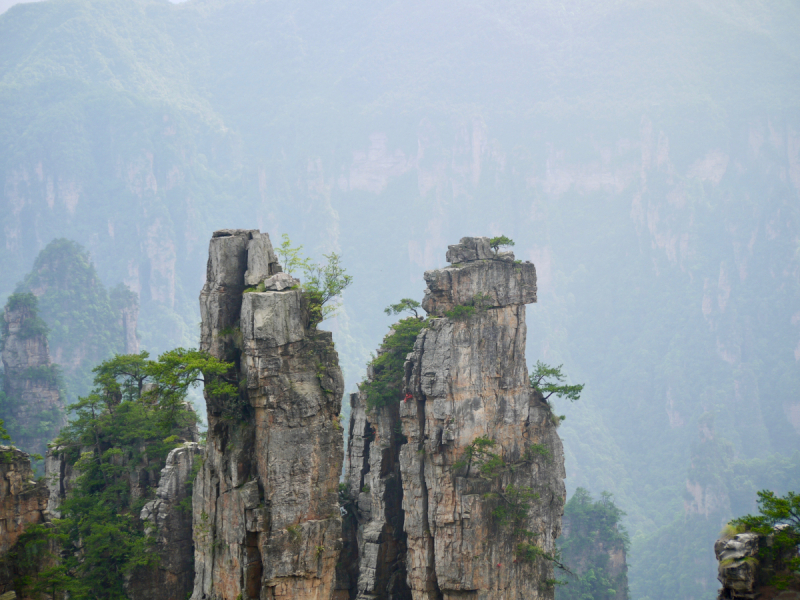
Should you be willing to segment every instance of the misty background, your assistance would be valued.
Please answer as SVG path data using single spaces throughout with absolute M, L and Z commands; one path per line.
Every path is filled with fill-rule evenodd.
M 84 246 L 107 288 L 123 282 L 140 297 L 140 347 L 153 353 L 198 343 L 198 295 L 204 281 L 208 239 L 215 229 L 237 227 L 267 230 L 275 244 L 285 232 L 313 258 L 336 250 L 354 279 L 338 317 L 322 325 L 332 329 L 350 392 L 391 322 L 382 309 L 405 296 L 422 300 L 425 270 L 444 266 L 446 247 L 467 235 L 508 235 L 517 257 L 537 264 L 539 303 L 528 307 L 528 362 L 563 364 L 572 381 L 587 384 L 579 403 L 561 406 L 569 495 L 578 487 L 613 493 L 632 538 L 629 578 L 633 600 L 713 599 L 717 588 L 713 540 L 730 517 L 754 511 L 756 489 L 798 490 L 800 470 L 800 5 L 793 1 L 622 0 L 442 0 L 435 2 L 196 0 L 178 4 L 155 0 L 51 0 L 0 7 L 0 72 L 0 299 L 4 302 L 48 243 L 63 236 Z

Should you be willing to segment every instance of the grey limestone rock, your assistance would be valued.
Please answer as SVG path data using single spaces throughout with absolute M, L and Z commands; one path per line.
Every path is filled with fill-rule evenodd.
M 494 252 L 490 246 L 490 238 L 486 237 L 465 237 L 460 240 L 459 244 L 448 246 L 446 260 L 451 263 L 461 263 L 487 259 L 494 257 Z
M 472 305 L 478 308 L 492 308 L 532 303 L 537 301 L 536 269 L 531 262 L 518 263 L 502 260 L 486 260 L 466 263 L 459 267 L 453 267 L 425 272 L 424 276 L 427 286 L 422 306 L 431 315 L 442 316 L 457 305 Z
M 9 399 L 10 414 L 2 415 L 5 420 L 13 419 L 20 434 L 15 436 L 15 443 L 26 450 L 44 454 L 52 432 L 40 433 L 41 414 L 53 414 L 56 420 L 56 433 L 66 422 L 63 399 L 60 394 L 57 381 L 51 378 L 41 377 L 32 378 L 29 373 L 40 371 L 52 367 L 47 339 L 44 333 L 31 334 L 26 332 L 26 323 L 35 317 L 33 310 L 26 306 L 20 306 L 12 310 L 7 306 L 4 312 L 3 328 L 5 333 L 0 356 L 2 360 L 4 373 L 3 382 L 4 391 Z
M 258 284 L 278 271 L 278 262 L 268 235 L 253 231 L 247 245 L 247 268 L 244 279 L 246 286 L 253 286 Z
M 299 280 L 286 273 L 277 273 L 264 281 L 265 291 L 281 291 L 299 286 Z
M 525 361 L 525 304 L 536 300 L 536 273 L 533 264 L 484 259 L 487 244 L 479 238 L 465 238 L 455 250 L 452 246 L 447 258 L 468 261 L 463 266 L 425 273 L 428 286 L 423 307 L 437 316 L 456 304 L 465 304 L 477 294 L 487 299 L 467 319 L 437 319 L 420 333 L 406 363 L 405 389 L 413 398 L 398 405 L 406 442 L 399 455 L 403 492 L 404 527 L 407 537 L 406 569 L 414 600 L 454 600 L 472 596 L 487 600 L 553 599 L 554 591 L 545 582 L 553 577 L 553 563 L 541 558 L 529 562 L 519 555 L 517 545 L 526 541 L 511 527 L 498 521 L 492 511 L 512 489 L 529 489 L 535 495 L 521 524 L 543 552 L 552 553 L 560 531 L 565 497 L 563 448 L 546 404 L 530 389 Z M 492 450 L 515 468 L 493 478 L 483 477 L 475 466 L 459 466 L 468 446 L 481 435 L 492 439 L 495 445 Z M 526 449 L 535 444 L 546 451 L 525 459 Z
M 29 525 L 43 523 L 46 518 L 48 491 L 44 482 L 37 482 L 31 466 L 30 455 L 16 448 L 9 446 L 0 446 L 0 562 L 16 543 Z M 13 574 L 3 567 L 0 571 L 0 594 L 13 593 Z
M 269 237 L 254 231 L 227 230 L 211 239 L 207 280 L 200 297 L 202 322 L 201 349 L 234 363 L 241 390 L 237 396 L 218 402 L 207 401 L 209 428 L 204 460 L 193 489 L 195 564 L 194 600 L 301 598 L 311 600 L 332 598 L 335 568 L 342 542 L 341 517 L 338 502 L 338 479 L 342 463 L 343 441 L 338 420 L 344 383 L 330 332 L 310 330 L 301 291 L 276 287 L 288 283 L 269 253 Z M 252 282 L 268 280 L 277 291 L 244 293 L 246 270 Z M 260 252 L 263 256 L 251 257 L 250 252 Z
M 185 501 L 189 495 L 191 478 L 195 475 L 194 464 L 202 458 L 202 447 L 194 442 L 187 442 L 171 451 L 161 472 L 155 499 L 144 505 L 139 518 L 148 524 L 147 528 L 155 538 L 155 550 L 159 555 L 159 562 L 155 567 L 138 569 L 127 582 L 127 591 L 133 600 L 165 600 L 171 598 L 185 598 L 192 590 L 194 579 L 194 552 L 192 534 L 192 513 Z
M 351 538 L 358 559 L 351 569 L 345 568 L 338 576 L 348 584 L 336 587 L 349 587 L 359 600 L 382 598 L 397 600 L 411 600 L 411 592 L 407 583 L 405 533 L 403 529 L 402 490 L 399 455 L 404 439 L 400 431 L 399 406 L 391 405 L 367 411 L 364 392 L 351 395 L 351 420 L 346 469 L 347 497 L 357 500 L 348 507 L 348 513 L 345 517 L 345 538 Z

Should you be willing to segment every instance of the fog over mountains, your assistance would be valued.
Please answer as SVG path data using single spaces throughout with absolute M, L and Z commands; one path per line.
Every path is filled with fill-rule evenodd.
M 56 237 L 84 245 L 108 287 L 124 282 L 139 295 L 141 347 L 155 353 L 180 345 L 198 345 L 198 303 L 211 231 L 227 227 L 260 228 L 277 241 L 285 232 L 311 256 L 338 251 L 353 279 L 338 317 L 322 325 L 333 330 L 348 391 L 353 391 L 390 321 L 382 308 L 404 297 L 422 299 L 424 270 L 442 266 L 447 246 L 468 235 L 508 235 L 518 258 L 536 263 L 539 303 L 528 306 L 528 360 L 558 364 L 586 389 L 579 403 L 562 407 L 568 495 L 578 487 L 613 493 L 631 534 L 630 595 L 637 600 L 715 598 L 717 588 L 713 541 L 727 519 L 755 509 L 755 489 L 796 490 L 800 481 L 800 22 L 800 5 L 790 2 L 614 0 L 345 2 L 194 0 L 177 5 L 155 0 L 52 0 L 13 6 L 0 16 L 0 296 L 7 297 L 30 270 L 37 253 Z

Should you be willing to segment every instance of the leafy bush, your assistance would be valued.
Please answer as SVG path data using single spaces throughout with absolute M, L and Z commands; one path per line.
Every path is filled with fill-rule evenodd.
M 800 557 L 797 552 L 800 547 L 800 494 L 790 491 L 783 498 L 768 490 L 762 490 L 757 493 L 759 514 L 745 516 L 732 520 L 729 525 L 735 528 L 755 532 L 765 536 L 771 536 L 771 542 L 759 550 L 759 556 L 768 560 L 773 566 L 776 572 L 770 583 L 781 589 L 785 589 L 791 581 L 800 575 Z
M 425 326 L 425 322 L 412 316 L 398 322 L 391 326 L 391 332 L 384 338 L 379 354 L 371 363 L 373 371 L 372 379 L 361 383 L 361 390 L 365 393 L 367 409 L 371 410 L 394 403 L 400 403 L 404 374 L 404 366 L 406 355 L 412 351 L 417 337 Z
M 134 569 L 152 564 L 159 556 L 152 552 L 152 539 L 147 536 L 137 515 L 154 490 L 135 500 L 131 487 L 131 473 L 140 468 L 162 470 L 168 452 L 179 444 L 188 427 L 196 421 L 194 413 L 186 410 L 184 404 L 189 387 L 203 382 L 211 396 L 236 393 L 236 386 L 223 379 L 232 366 L 201 352 L 179 348 L 162 354 L 157 361 L 149 360 L 146 351 L 136 355 L 118 355 L 96 367 L 93 391 L 70 407 L 74 417 L 55 441 L 63 450 L 66 461 L 73 464 L 78 477 L 61 507 L 62 516 L 46 534 L 60 545 L 62 559 L 55 567 L 43 569 L 29 576 L 29 588 L 35 592 L 67 592 L 71 598 L 126 599 L 124 582 Z
M 457 321 L 465 320 L 471 317 L 475 314 L 476 310 L 475 306 L 463 305 L 456 305 L 450 310 L 445 312 L 445 316 L 450 319 Z
M 496 256 L 497 255 L 501 247 L 511 247 L 515 245 L 514 241 L 504 235 L 491 238 L 489 242 L 490 247 L 494 250 Z
M 289 274 L 302 271 L 305 280 L 301 285 L 304 296 L 306 300 L 309 314 L 309 327 L 313 329 L 321 322 L 334 315 L 339 307 L 339 303 L 330 303 L 335 298 L 340 297 L 342 293 L 352 282 L 352 276 L 346 274 L 346 270 L 341 266 L 341 257 L 338 253 L 322 254 L 327 262 L 319 264 L 312 262 L 308 257 L 302 257 L 301 253 L 303 246 L 292 247 L 290 239 L 287 234 L 282 234 L 282 244 L 276 248 L 276 252 L 281 260 L 284 271 Z M 246 291 L 263 291 L 263 285 L 260 290 L 256 287 L 247 289 Z

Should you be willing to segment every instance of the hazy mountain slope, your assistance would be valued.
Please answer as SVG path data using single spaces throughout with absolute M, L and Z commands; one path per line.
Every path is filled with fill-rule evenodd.
M 97 2 L 62 0 L 14 7 L 0 18 L 0 181 L 1 293 L 8 293 L 51 238 L 70 237 L 88 247 L 104 282 L 124 281 L 140 294 L 142 344 L 151 351 L 196 340 L 197 294 L 204 276 L 206 237 L 217 227 L 259 227 L 274 236 L 286 231 L 312 254 L 338 249 L 356 280 L 345 296 L 345 312 L 333 325 L 348 386 L 361 378 L 369 350 L 377 346 L 388 322 L 380 309 L 403 296 L 422 297 L 422 270 L 440 265 L 445 246 L 463 235 L 504 233 L 517 240 L 516 255 L 537 262 L 540 302 L 529 310 L 529 358 L 565 363 L 568 373 L 588 385 L 581 404 L 564 408 L 568 485 L 615 492 L 632 534 L 630 582 L 633 598 L 713 597 L 713 537 L 683 544 L 684 532 L 714 530 L 731 514 L 725 491 L 712 485 L 728 469 L 692 471 L 693 456 L 702 456 L 709 414 L 716 422 L 712 438 L 730 440 L 735 460 L 765 459 L 798 446 L 798 198 L 800 186 L 800 9 L 795 3 L 629 2 L 462 2 L 346 3 L 211 1 L 172 6 L 164 2 Z M 736 490 L 762 485 L 757 470 L 737 483 Z M 679 570 L 669 587 L 657 579 Z

